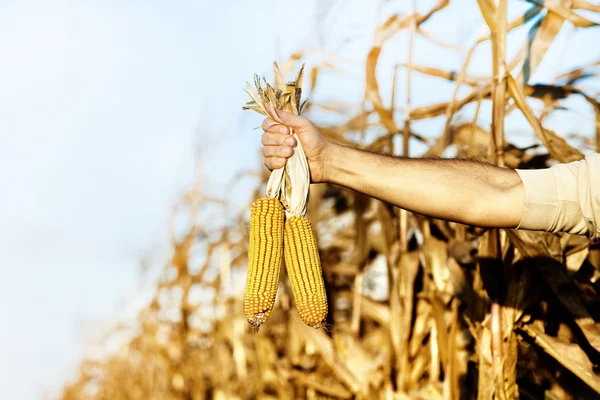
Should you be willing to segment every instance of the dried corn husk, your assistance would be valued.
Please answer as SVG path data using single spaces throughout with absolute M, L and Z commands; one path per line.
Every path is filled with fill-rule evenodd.
M 279 109 L 299 116 L 306 103 L 301 101 L 304 64 L 300 69 L 295 80 L 287 83 L 277 63 L 273 62 L 274 83 L 273 87 L 263 78 L 264 88 L 257 74 L 254 81 L 255 89 L 247 82 L 245 90 L 253 100 L 242 108 L 256 111 L 272 119 L 280 124 L 284 124 L 276 110 Z M 301 144 L 297 139 L 297 145 L 293 155 L 288 160 L 287 164 L 283 167 L 272 171 L 266 189 L 268 197 L 280 199 L 285 208 L 287 217 L 306 215 L 310 183 L 310 177 L 308 163 Z M 298 139 L 296 133 L 291 129 L 290 134 Z

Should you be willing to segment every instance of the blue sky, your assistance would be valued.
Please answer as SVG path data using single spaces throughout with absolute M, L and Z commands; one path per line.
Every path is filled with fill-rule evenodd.
M 189 185 L 200 161 L 211 174 L 207 182 L 217 187 L 233 169 L 254 166 L 257 160 L 256 131 L 237 132 L 245 95 L 241 88 L 254 71 L 262 71 L 275 57 L 272 27 L 256 25 L 246 18 L 276 20 L 278 15 L 290 10 L 291 2 L 275 2 L 259 12 L 253 2 L 241 2 L 229 9 L 214 9 L 213 2 L 171 2 L 29 1 L 0 2 L 0 144 L 0 179 L 3 188 L 0 203 L 0 321 L 0 386 L 3 398 L 33 399 L 60 386 L 80 357 L 86 342 L 119 313 L 123 298 L 131 295 L 137 285 L 139 260 L 143 257 L 163 257 L 167 240 L 166 219 L 171 206 Z M 232 160 L 218 169 L 210 168 L 223 158 Z M 310 18 L 311 7 L 307 7 L 305 18 Z M 253 30 L 246 36 L 240 27 Z
M 338 9 L 340 17 L 325 19 L 321 26 L 313 23 L 321 8 L 315 7 L 316 1 L 240 1 L 223 3 L 204 1 L 84 1 L 0 0 L 0 179 L 2 190 L 0 201 L 0 389 L 3 398 L 35 399 L 46 393 L 54 393 L 71 374 L 87 345 L 118 317 L 124 315 L 138 296 L 140 259 L 148 258 L 160 266 L 167 254 L 167 218 L 171 207 L 199 173 L 206 189 L 218 194 L 223 192 L 224 184 L 237 170 L 259 167 L 259 132 L 251 130 L 261 122 L 260 116 L 241 113 L 241 106 L 247 99 L 241 87 L 256 72 L 269 75 L 271 62 L 305 45 L 325 46 L 357 61 L 343 64 L 349 75 L 340 79 L 324 73 L 314 99 L 342 98 L 357 103 L 362 95 L 362 61 L 370 43 L 378 8 L 356 1 Z M 474 1 L 458 0 L 431 32 L 467 47 L 480 31 L 480 17 Z M 580 64 L 598 59 L 600 51 L 589 51 L 590 40 L 598 39 L 597 29 L 573 36 L 566 29 L 563 41 L 550 49 L 558 54 L 566 48 L 570 56 L 540 66 L 539 80 L 570 67 L 567 60 L 576 56 Z M 418 40 L 415 50 L 416 62 L 427 65 L 458 67 L 462 56 Z M 453 85 L 415 76 L 415 105 L 449 99 Z M 406 36 L 394 40 L 383 52 L 380 70 L 405 59 Z M 588 121 L 557 119 L 554 128 L 592 132 Z M 472 73 L 486 74 L 489 47 L 481 47 Z M 431 137 L 439 135 L 439 120 L 417 124 L 420 131 Z M 407 11 L 401 2 L 387 2 L 384 12 Z M 515 14 L 527 7 L 520 1 L 510 11 Z M 382 74 L 381 87 L 389 87 L 389 74 Z M 309 57 L 309 63 L 318 62 L 323 56 L 320 52 Z M 424 11 L 432 1 L 418 3 Z M 510 124 L 523 124 L 517 115 Z

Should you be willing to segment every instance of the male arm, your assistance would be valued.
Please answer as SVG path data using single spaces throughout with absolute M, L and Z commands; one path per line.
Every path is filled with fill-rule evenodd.
M 279 117 L 285 126 L 267 118 L 263 123 L 263 152 L 266 167 L 273 169 L 283 166 L 292 153 L 297 141 L 289 135 L 288 127 L 292 128 L 301 142 L 308 160 L 312 181 L 335 183 L 358 191 L 416 213 L 476 226 L 515 228 L 519 224 L 524 205 L 524 191 L 522 181 L 515 171 L 471 160 L 443 159 L 419 159 L 401 158 L 373 153 L 329 142 L 308 119 L 277 110 Z
M 524 190 L 521 180 L 515 171 L 472 160 L 450 159 L 410 159 L 377 154 L 332 143 L 323 169 L 324 181 L 342 185 L 410 211 L 446 220 L 483 227 L 514 228 L 518 226 L 524 206 Z
M 279 119 L 283 125 L 267 118 L 263 123 L 263 154 L 265 158 L 265 165 L 271 169 L 282 167 L 293 153 L 296 140 L 289 135 L 289 127 L 293 128 L 301 143 L 308 160 L 312 181 L 336 183 L 377 198 L 410 211 L 433 217 L 483 227 L 512 228 L 588 235 L 592 240 L 600 241 L 600 154 L 590 154 L 583 160 L 539 170 L 511 170 L 471 160 L 443 159 L 415 159 L 394 157 L 363 151 L 329 142 L 307 118 L 279 111 Z

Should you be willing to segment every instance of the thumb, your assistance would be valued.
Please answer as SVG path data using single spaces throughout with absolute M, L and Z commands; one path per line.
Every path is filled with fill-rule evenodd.
M 294 128 L 302 128 L 306 126 L 307 120 L 305 117 L 293 114 L 279 109 L 273 108 L 273 111 L 279 122 L 284 123 L 282 124 Z

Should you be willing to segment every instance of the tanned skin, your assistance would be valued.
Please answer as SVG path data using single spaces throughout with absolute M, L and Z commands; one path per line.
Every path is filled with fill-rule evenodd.
M 312 183 L 331 183 L 341 185 L 416 213 L 432 217 L 481 227 L 514 228 L 518 226 L 524 206 L 524 187 L 516 171 L 472 160 L 452 159 L 415 159 L 390 156 L 357 149 L 334 143 L 326 139 L 321 133 L 306 117 L 298 116 L 279 110 L 273 110 L 280 118 L 282 125 L 267 117 L 261 126 L 265 132 L 262 137 L 264 165 L 271 170 L 282 167 L 293 153 L 297 140 L 288 134 L 290 126 L 298 136 L 308 160 Z

